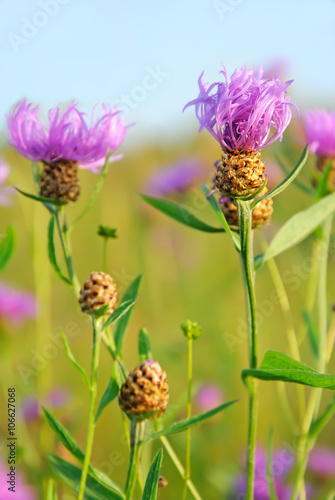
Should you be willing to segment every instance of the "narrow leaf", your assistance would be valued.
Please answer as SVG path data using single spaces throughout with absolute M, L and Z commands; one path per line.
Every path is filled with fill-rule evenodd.
M 24 196 L 41 202 L 44 204 L 55 206 L 60 206 L 63 204 L 58 200 L 53 200 L 53 199 L 37 195 L 34 195 L 30 193 L 27 193 L 23 191 L 16 187 L 15 189 Z
M 118 396 L 119 391 L 120 387 L 118 382 L 115 377 L 115 376 L 112 375 L 110 379 L 109 383 L 103 395 L 98 408 L 95 418 L 96 423 L 101 413 L 106 406 Z
M 53 480 L 51 479 L 50 479 L 48 484 L 47 499 L 45 500 L 58 500 L 58 497 L 56 492 L 56 488 Z
M 57 436 L 65 447 L 80 463 L 84 463 L 85 456 L 74 439 L 58 420 L 49 412 L 47 410 L 43 409 L 45 415 L 48 422 L 50 426 L 54 431 Z M 96 469 L 89 466 L 89 472 L 100 482 L 121 495 L 123 495 L 122 489 L 113 481 L 104 474 Z M 116 496 L 111 498 L 117 498 Z
M 317 328 L 310 313 L 304 309 L 303 313 L 303 317 L 307 326 L 307 331 L 310 343 L 313 353 L 316 358 L 318 358 L 319 346 L 319 337 Z
M 152 359 L 152 355 L 150 342 L 148 333 L 146 329 L 145 328 L 141 328 L 138 339 L 139 351 L 140 363 L 141 363 L 147 360 Z
M 158 485 L 163 455 L 162 449 L 159 449 L 150 467 L 147 478 L 145 484 L 143 493 L 142 500 L 156 500 L 158 491 Z
M 87 375 L 83 368 L 78 364 L 73 355 L 66 338 L 65 332 L 62 329 L 61 331 L 64 343 L 65 351 L 68 358 L 76 369 L 79 372 L 88 388 L 90 387 L 90 383 Z
M 294 179 L 294 184 L 308 195 L 312 196 L 316 195 L 313 189 L 306 185 L 297 178 Z M 283 161 L 279 155 L 275 155 L 278 164 L 285 174 L 287 175 L 290 173 L 290 169 L 285 165 Z
M 53 468 L 56 472 L 71 489 L 78 495 L 81 476 L 81 469 L 74 465 L 54 455 L 49 455 L 48 458 Z M 124 496 L 107 488 L 96 480 L 96 479 L 89 474 L 87 479 L 84 498 L 87 500 L 103 500 L 124 499 Z
M 267 351 L 263 361 L 258 369 L 247 369 L 242 371 L 242 378 L 245 383 L 247 383 L 247 378 L 252 377 L 266 381 L 272 381 L 272 380 L 296 383 L 313 387 L 318 387 L 333 390 L 335 389 L 335 375 L 321 374 L 314 369 L 293 359 L 289 356 L 276 351 Z
M 82 213 L 77 216 L 72 222 L 69 226 L 69 228 L 74 226 L 78 221 L 82 219 L 91 208 L 95 202 L 101 190 L 106 176 L 108 171 L 109 165 L 109 160 L 111 155 L 109 151 L 106 156 L 105 162 L 98 180 L 92 193 L 87 205 L 86 206 Z
M 286 222 L 277 233 L 271 242 L 263 257 L 263 261 L 267 260 L 275 256 L 292 247 L 301 241 L 314 231 L 325 219 L 335 211 L 335 193 L 334 193 L 325 197 L 305 210 L 298 213 Z
M 186 209 L 170 201 L 156 198 L 144 195 L 140 196 L 148 203 L 168 216 L 181 223 L 187 226 L 204 232 L 213 233 L 224 232 L 224 229 L 220 228 L 213 227 L 202 221 Z
M 110 315 L 104 324 L 102 328 L 102 331 L 108 326 L 118 321 L 119 320 L 131 310 L 135 304 L 137 299 L 135 298 L 136 299 L 132 299 L 125 301 L 121 302 L 120 306 Z
M 56 215 L 52 214 L 49 224 L 48 229 L 48 254 L 50 262 L 53 268 L 59 277 L 68 284 L 72 286 L 71 280 L 64 275 L 59 267 L 56 259 L 56 255 L 54 243 L 54 234 L 55 216 Z
M 290 185 L 298 175 L 301 170 L 305 164 L 308 156 L 309 150 L 307 145 L 304 149 L 302 154 L 297 164 L 285 179 L 277 186 L 265 195 L 257 198 L 251 203 L 251 208 L 253 208 L 262 200 L 266 198 L 272 198 L 278 195 Z
M 319 434 L 334 416 L 335 410 L 335 395 L 334 395 L 332 400 L 322 414 L 317 420 L 313 422 L 310 428 L 308 435 L 310 440 L 316 439 Z
M 238 400 L 227 402 L 206 412 L 189 418 L 171 425 L 156 432 L 146 438 L 145 442 L 164 436 L 177 433 L 182 432 L 192 427 L 196 426 L 205 421 L 234 404 Z
M 15 246 L 15 234 L 13 226 L 8 226 L 0 244 L 0 272 L 5 268 L 13 254 Z
M 117 354 L 122 354 L 123 343 L 129 321 L 131 316 L 132 308 L 130 308 L 117 323 L 115 328 L 114 337 L 116 348 Z M 138 275 L 134 280 L 129 286 L 126 290 L 123 296 L 120 306 L 127 301 L 136 299 L 138 295 L 139 288 L 141 281 L 142 275 Z
M 214 194 L 210 194 L 210 191 L 206 185 L 202 183 L 201 187 L 215 215 L 221 224 L 225 231 L 232 239 L 234 243 L 236 249 L 240 252 L 241 245 L 240 241 L 240 237 L 236 232 L 232 232 L 226 219 L 222 211 L 219 203 L 215 197 Z
M 327 164 L 318 183 L 317 188 L 316 195 L 317 199 L 320 199 L 324 197 L 327 193 L 327 187 L 329 176 L 332 170 L 332 160 L 330 160 Z

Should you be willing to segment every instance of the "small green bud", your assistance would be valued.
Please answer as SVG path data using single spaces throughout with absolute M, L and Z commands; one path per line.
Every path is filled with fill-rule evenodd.
M 117 238 L 117 234 L 116 233 L 117 229 L 115 228 L 111 228 L 107 226 L 99 225 L 98 230 L 98 235 L 99 235 L 106 238 Z
M 181 324 L 181 328 L 183 332 L 183 333 L 188 339 L 192 339 L 194 340 L 200 337 L 202 333 L 201 327 L 196 323 L 198 322 L 193 322 L 189 320 L 188 319 L 185 323 Z

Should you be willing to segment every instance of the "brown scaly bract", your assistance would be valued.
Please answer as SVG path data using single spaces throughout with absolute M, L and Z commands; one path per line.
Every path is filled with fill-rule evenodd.
M 44 162 L 40 180 L 40 195 L 55 200 L 57 200 L 64 204 L 70 202 L 74 202 L 78 199 L 80 192 L 80 186 L 77 174 L 78 170 L 78 163 L 74 161 L 59 160 L 51 163 Z
M 105 313 L 110 314 L 115 310 L 118 299 L 116 286 L 112 277 L 105 273 L 101 272 L 92 272 L 89 278 L 87 278 L 82 287 L 79 294 L 79 303 L 83 312 L 89 314 L 93 314 L 103 307 L 109 305 Z

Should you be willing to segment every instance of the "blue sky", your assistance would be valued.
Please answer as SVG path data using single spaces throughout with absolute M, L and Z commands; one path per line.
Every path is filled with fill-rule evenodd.
M 249 67 L 268 66 L 275 60 L 287 59 L 289 63 L 284 77 L 296 79 L 291 88 L 294 102 L 300 107 L 335 106 L 335 1 L 282 0 L 278 2 L 266 0 L 171 0 L 167 2 L 148 0 L 109 1 L 105 0 L 0 0 L 0 44 L 1 70 L 0 130 L 4 130 L 4 115 L 17 100 L 25 96 L 47 108 L 75 98 L 88 113 L 96 102 L 117 102 L 123 109 L 129 122 L 135 121 L 137 141 L 141 136 L 156 138 L 174 137 L 197 130 L 197 124 L 191 109 L 181 114 L 184 104 L 196 96 L 198 75 L 204 68 L 207 81 L 216 80 L 222 62 L 230 72 L 245 64 Z

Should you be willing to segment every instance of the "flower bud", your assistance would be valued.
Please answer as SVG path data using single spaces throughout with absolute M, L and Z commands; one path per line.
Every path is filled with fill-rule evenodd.
M 195 340 L 201 336 L 202 332 L 201 328 L 196 322 L 192 322 L 188 319 L 185 323 L 181 324 L 181 328 L 186 338 Z
M 48 163 L 43 161 L 43 168 L 40 179 L 40 195 L 44 197 L 59 201 L 63 204 L 70 202 L 74 202 L 78 199 L 80 192 L 80 186 L 77 174 L 78 170 L 78 164 L 76 161 L 61 160 Z
M 92 272 L 89 278 L 87 278 L 82 287 L 79 294 L 79 303 L 83 312 L 88 314 L 93 315 L 103 308 L 103 314 L 110 314 L 115 310 L 118 297 L 116 287 L 112 277 L 105 273 L 101 272 Z

